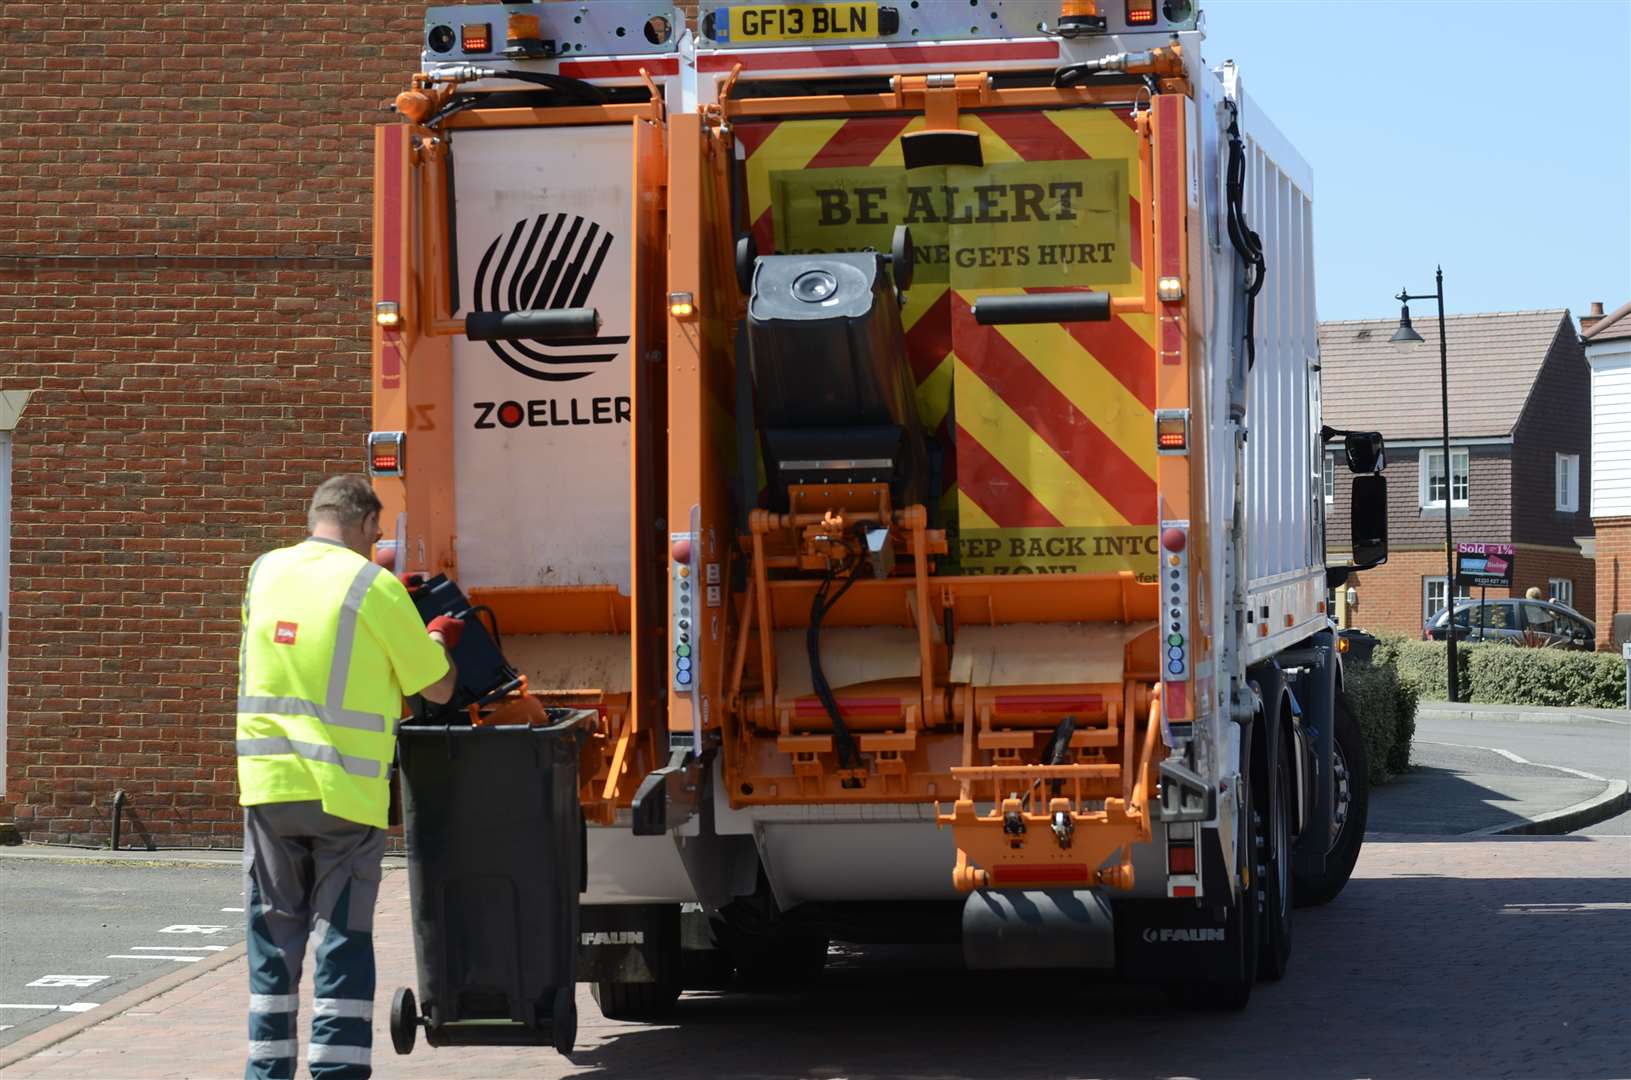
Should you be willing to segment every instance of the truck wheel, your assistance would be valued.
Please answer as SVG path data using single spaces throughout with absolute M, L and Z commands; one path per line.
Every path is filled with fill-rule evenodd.
M 401 987 L 396 990 L 392 1000 L 390 1018 L 390 1033 L 394 1050 L 400 1055 L 407 1055 L 411 1053 L 415 1044 L 419 1020 L 415 995 L 410 988 Z
M 591 992 L 605 1018 L 616 1020 L 645 1021 L 660 1019 L 672 1009 L 679 996 L 680 988 L 673 983 L 645 983 L 600 981 L 591 985 Z
M 1362 845 L 1368 814 L 1368 765 L 1362 735 L 1342 696 L 1338 694 L 1334 702 L 1333 787 L 1331 838 L 1323 873 L 1295 876 L 1295 902 L 1300 906 L 1324 904 L 1335 898 L 1342 890 L 1351 875 Z
M 1292 735 L 1283 730 L 1270 784 L 1266 784 L 1266 807 L 1260 802 L 1259 817 L 1256 823 L 1256 847 L 1258 854 L 1254 895 L 1261 922 L 1259 974 L 1265 981 L 1280 981 L 1288 968 L 1292 943 L 1291 909 L 1294 889 L 1291 876 L 1292 858 L 1292 801 L 1295 797 L 1290 757 Z

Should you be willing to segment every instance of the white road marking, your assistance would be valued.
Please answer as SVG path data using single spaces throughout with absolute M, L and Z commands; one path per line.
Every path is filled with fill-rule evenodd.
M 133 952 L 191 952 L 196 951 L 217 952 L 226 950 L 228 946 L 210 945 L 208 946 L 138 946 L 130 947 Z
M 220 911 L 227 913 L 244 913 L 245 909 L 242 907 L 223 907 Z
M 222 925 L 198 924 L 175 924 L 161 929 L 158 933 L 175 934 L 194 934 L 211 935 L 219 933 L 229 928 Z
M 192 963 L 200 961 L 206 957 L 200 956 L 172 955 L 148 953 L 146 954 L 111 954 L 104 958 L 111 959 L 169 960 L 171 961 Z
M 25 986 L 46 988 L 53 987 L 66 987 L 83 988 L 93 986 L 112 977 L 108 975 L 46 975 L 27 984 Z
M 65 1005 L 41 1004 L 0 1004 L 0 1009 L 43 1011 L 55 1011 L 76 1013 L 88 1011 L 98 1006 L 97 1002 L 77 1002 Z
M 1430 745 L 1446 746 L 1481 750 L 1495 754 L 1515 763 L 1548 769 L 1583 778 L 1604 783 L 1610 782 L 1607 778 L 1585 771 L 1543 763 L 1531 761 L 1503 748 L 1428 740 L 1416 739 L 1415 742 Z
M 1583 902 L 1581 903 L 1543 903 L 1507 904 L 1501 909 L 1503 914 L 1570 914 L 1593 911 L 1631 911 L 1631 902 Z

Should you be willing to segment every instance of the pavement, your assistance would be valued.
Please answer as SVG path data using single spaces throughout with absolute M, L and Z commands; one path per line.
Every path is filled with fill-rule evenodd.
M 1252 1008 L 1282 1020 L 1280 1040 L 1226 1017 L 1174 1014 L 1158 995 L 1123 986 L 1083 986 L 1080 979 L 976 976 L 961 972 L 953 950 L 853 949 L 836 955 L 816 988 L 793 997 L 687 994 L 672 1025 L 608 1022 L 580 986 L 578 1049 L 569 1060 L 544 1049 L 460 1048 L 393 1054 L 387 1029 L 389 994 L 415 981 L 405 872 L 388 860 L 375 938 L 381 968 L 375 1026 L 376 1075 L 396 1077 L 825 1077 L 1288 1076 L 1626 1077 L 1631 1068 L 1631 827 L 1602 835 L 1536 836 L 1629 822 L 1626 780 L 1631 778 L 1631 713 L 1516 710 L 1427 706 L 1420 712 L 1413 771 L 1373 791 L 1370 830 L 1352 884 L 1331 906 L 1297 912 L 1298 960 L 1284 983 L 1259 985 Z M 0 850 L 0 1004 L 46 1003 L 49 1013 L 0 1015 L 17 1029 L 0 1035 L 0 1077 L 144 1078 L 241 1076 L 246 982 L 240 919 L 220 892 L 237 890 L 236 855 L 223 852 L 108 853 L 26 847 Z M 78 898 L 102 922 L 67 947 L 46 943 L 28 920 L 57 896 Z M 11 984 L 38 967 L 78 974 L 86 957 L 103 966 L 131 964 L 130 973 L 89 986 Z M 136 900 L 118 877 L 140 869 L 177 878 L 178 887 Z M 113 956 L 157 955 L 159 947 L 188 960 L 113 960 Z M 1180 1015 L 1185 1038 L 1170 1037 Z

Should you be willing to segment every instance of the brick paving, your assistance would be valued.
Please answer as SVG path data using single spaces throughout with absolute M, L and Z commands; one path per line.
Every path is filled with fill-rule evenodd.
M 546 1049 L 420 1047 L 409 1058 L 394 1055 L 385 1026 L 389 993 L 412 978 L 405 873 L 387 874 L 378 923 L 381 999 L 376 1019 L 376 1076 L 410 1078 L 769 1078 L 773 1080 L 1000 1077 L 1009 1080 L 1079 1077 L 1443 1077 L 1578 1080 L 1631 1076 L 1631 837 L 1513 838 L 1468 841 L 1377 842 L 1366 845 L 1353 882 L 1332 906 L 1297 912 L 1295 960 L 1284 983 L 1260 984 L 1245 1016 L 1177 1013 L 1150 991 L 1059 976 L 977 976 L 956 971 L 955 949 L 871 949 L 839 956 L 814 991 L 782 997 L 688 995 L 668 1027 L 604 1021 L 586 990 L 580 993 L 579 1047 L 570 1061 Z M 239 960 L 98 1024 L 4 1071 L 6 1080 L 42 1077 L 121 1080 L 241 1076 L 245 965 Z

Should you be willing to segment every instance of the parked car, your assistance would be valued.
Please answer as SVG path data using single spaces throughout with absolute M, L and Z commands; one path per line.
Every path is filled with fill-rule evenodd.
M 1458 640 L 1473 642 L 1501 642 L 1539 647 L 1557 647 L 1589 650 L 1595 647 L 1596 625 L 1568 606 L 1559 603 L 1514 598 L 1494 600 L 1459 600 L 1454 609 Z M 1447 612 L 1441 611 L 1425 625 L 1426 636 L 1434 640 L 1444 640 Z

